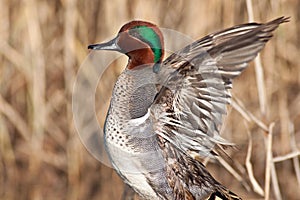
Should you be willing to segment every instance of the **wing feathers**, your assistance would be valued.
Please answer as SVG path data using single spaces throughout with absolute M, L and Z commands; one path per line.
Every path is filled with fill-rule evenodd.
M 167 58 L 162 65 L 160 79 L 165 81 L 151 108 L 156 133 L 185 153 L 193 152 L 203 156 L 213 156 L 212 148 L 216 145 L 220 144 L 225 145 L 232 145 L 220 137 L 219 132 L 223 117 L 226 113 L 226 106 L 230 101 L 230 94 L 228 90 L 232 88 L 232 79 L 240 74 L 250 61 L 253 60 L 258 53 L 272 36 L 272 32 L 282 23 L 287 22 L 289 18 L 282 17 L 264 24 L 250 23 L 237 26 L 209 35 L 187 46 L 181 50 Z

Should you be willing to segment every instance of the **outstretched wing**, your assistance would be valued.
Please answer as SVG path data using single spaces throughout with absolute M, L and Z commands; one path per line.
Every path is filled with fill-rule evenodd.
M 272 36 L 272 32 L 282 23 L 287 22 L 289 18 L 281 17 L 265 24 L 251 23 L 236 26 L 207 36 L 189 45 L 176 53 L 173 54 L 165 60 L 161 69 L 160 75 L 162 83 L 162 87 L 150 109 L 156 133 L 167 141 L 172 144 L 180 150 L 191 155 L 195 154 L 204 156 L 208 156 L 212 155 L 212 148 L 217 144 L 229 145 L 229 143 L 220 137 L 219 132 L 223 116 L 226 112 L 226 106 L 230 101 L 230 94 L 228 90 L 231 88 L 232 79 L 240 74 L 250 61 L 253 60 L 258 53 Z

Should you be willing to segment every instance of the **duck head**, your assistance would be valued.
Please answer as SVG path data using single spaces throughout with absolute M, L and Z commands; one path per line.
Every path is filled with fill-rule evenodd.
M 141 21 L 131 21 L 123 26 L 116 37 L 108 42 L 105 43 L 89 45 L 88 49 L 98 50 L 102 50 L 117 51 L 125 54 L 130 58 L 126 69 L 137 69 L 144 66 L 149 66 L 155 67 L 162 62 L 164 54 L 164 45 L 163 36 L 159 28 L 155 25 L 149 22 Z

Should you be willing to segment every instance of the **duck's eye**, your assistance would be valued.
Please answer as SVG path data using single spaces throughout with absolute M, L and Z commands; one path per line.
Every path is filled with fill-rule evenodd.
M 137 38 L 150 46 L 154 55 L 154 61 L 155 63 L 159 62 L 160 59 L 162 55 L 162 45 L 160 39 L 160 38 L 157 34 L 151 27 L 145 26 L 135 26 L 129 30 L 129 34 L 134 37 Z

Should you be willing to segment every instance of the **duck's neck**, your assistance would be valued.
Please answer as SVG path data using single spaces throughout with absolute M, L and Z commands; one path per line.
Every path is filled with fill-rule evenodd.
M 152 50 L 148 48 L 144 49 L 140 49 L 133 51 L 129 53 L 128 52 L 129 59 L 128 66 L 127 64 L 127 69 L 131 70 L 133 69 L 137 69 L 141 67 L 152 67 L 154 64 L 154 56 Z

